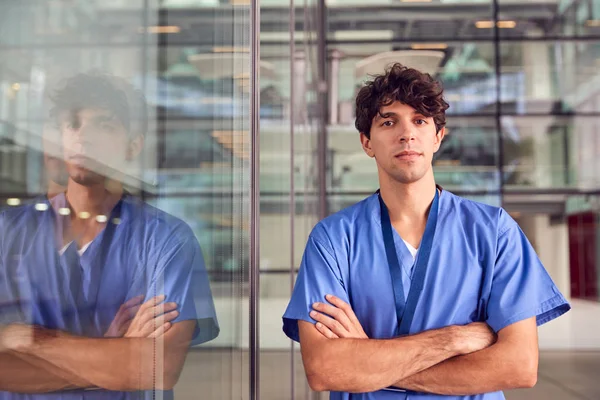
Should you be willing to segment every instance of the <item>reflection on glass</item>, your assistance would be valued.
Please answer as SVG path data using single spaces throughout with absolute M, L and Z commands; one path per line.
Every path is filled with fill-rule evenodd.
M 70 76 L 50 97 L 52 103 L 43 138 L 47 143 L 44 158 L 48 174 L 48 192 L 32 204 L 8 208 L 0 217 L 4 231 L 2 245 L 0 336 L 4 385 L 3 398 L 21 398 L 21 393 L 67 391 L 65 397 L 81 396 L 85 390 L 95 389 L 98 396 L 132 398 L 152 396 L 151 391 L 171 391 L 177 382 L 189 347 L 215 338 L 219 331 L 212 295 L 201 251 L 193 232 L 183 221 L 137 200 L 126 188 L 126 182 L 136 180 L 135 164 L 143 149 L 148 123 L 146 104 L 143 94 L 122 78 L 99 73 Z M 62 150 L 52 152 L 52 144 Z M 64 193 L 56 191 L 66 185 Z
M 330 49 L 330 74 L 336 77 L 337 84 L 330 83 L 331 105 L 336 117 L 329 120 L 331 124 L 352 125 L 354 116 L 354 99 L 357 91 L 370 75 L 378 73 L 393 62 L 398 62 L 424 70 L 444 84 L 445 97 L 449 104 L 448 115 L 484 114 L 493 114 L 495 110 L 497 94 L 494 70 L 494 52 L 492 43 L 470 43 L 441 43 L 432 48 L 430 43 L 427 50 L 415 50 L 408 46 L 395 46 L 387 44 L 340 45 Z
M 238 398 L 248 392 L 245 331 L 249 243 L 250 100 L 249 3 L 198 0 L 156 1 L 51 2 L 39 0 L 1 4 L 3 70 L 0 79 L 0 188 L 1 228 L 14 238 L 2 241 L 0 268 L 0 325 L 16 321 L 40 325 L 39 332 L 61 330 L 66 338 L 83 338 L 60 350 L 61 364 L 35 364 L 33 359 L 6 363 L 5 352 L 0 353 L 0 398 L 21 398 L 13 392 L 37 391 L 33 398 L 47 398 L 45 392 L 60 391 L 59 397 L 140 398 L 155 396 L 169 398 L 174 384 L 177 398 L 195 397 L 200 391 L 208 399 Z M 120 346 L 129 326 L 140 327 L 137 309 L 160 293 L 168 296 L 157 305 L 168 309 L 147 323 L 160 339 L 131 341 L 141 345 L 130 351 L 122 348 L 118 357 L 103 346 Z M 81 201 L 72 187 L 75 177 L 79 186 L 104 184 L 111 177 L 105 192 L 95 191 Z M 89 352 L 80 349 L 89 340 L 98 341 Z M 0 329 L 8 335 L 26 338 L 26 333 Z M 132 360 L 137 360 L 135 375 L 126 372 Z M 282 111 L 275 107 L 267 111 L 274 115 Z M 102 76 L 93 86 L 85 83 Z M 19 346 L 10 340 L 0 345 Z M 56 376 L 45 373 L 51 366 Z
M 495 123 L 493 117 L 459 117 L 450 115 L 447 119 L 447 134 L 434 160 L 434 170 L 437 182 L 445 188 L 452 191 L 467 192 L 475 190 L 495 191 L 499 190 L 498 155 L 498 140 L 495 128 Z M 379 187 L 375 162 L 365 155 L 360 143 L 359 135 L 355 128 L 332 127 L 329 132 L 330 164 L 332 166 L 330 190 L 334 192 L 373 192 Z
M 596 41 L 582 42 L 566 41 L 556 42 L 533 41 L 529 42 L 507 42 L 501 44 L 501 98 L 503 111 L 509 113 L 552 113 L 571 112 L 588 113 L 600 111 L 597 101 L 590 101 L 597 96 L 596 88 L 600 79 L 597 66 L 600 59 L 600 46 Z
M 545 116 L 536 116 L 502 117 L 502 124 L 504 148 L 504 181 L 507 186 L 516 187 L 551 188 L 555 189 L 576 187 L 584 189 L 597 187 L 600 182 L 600 167 L 597 156 L 599 148 L 598 134 L 600 127 L 596 117 L 574 115 L 561 117 Z
M 600 4 L 596 1 L 559 1 L 555 3 L 536 3 L 516 2 L 509 0 L 498 0 L 500 14 L 503 20 L 510 22 L 509 29 L 500 29 L 501 38 L 508 37 L 575 37 L 598 36 L 600 24 Z
M 489 29 L 479 29 L 478 22 L 490 20 L 492 16 L 492 0 L 483 0 L 453 1 L 449 2 L 439 1 L 404 1 L 378 0 L 368 3 L 358 0 L 327 0 L 328 12 L 328 31 L 330 40 L 337 41 L 384 41 L 441 38 L 492 38 L 493 32 Z

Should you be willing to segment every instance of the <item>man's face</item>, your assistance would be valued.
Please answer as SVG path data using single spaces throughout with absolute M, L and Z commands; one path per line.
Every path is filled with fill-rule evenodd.
M 433 154 L 438 151 L 445 133 L 444 128 L 437 133 L 433 117 L 426 117 L 420 114 L 410 106 L 396 101 L 388 106 L 382 107 L 379 114 L 373 119 L 370 132 L 370 140 L 361 132 L 361 141 L 365 152 L 371 157 L 375 158 L 380 176 L 383 174 L 400 183 L 409 184 L 417 181 L 424 177 L 432 167 Z
M 51 123 L 45 123 L 43 130 L 43 140 L 44 164 L 47 176 L 49 180 L 61 186 L 67 186 L 68 176 L 65 162 L 63 158 L 62 141 L 60 132 L 56 125 Z
M 101 108 L 89 108 L 78 111 L 66 112 L 60 116 L 60 129 L 62 133 L 62 140 L 64 156 L 69 176 L 77 183 L 86 186 L 101 183 L 108 177 L 112 177 L 116 171 L 122 171 L 128 158 L 129 136 L 121 121 L 111 111 Z

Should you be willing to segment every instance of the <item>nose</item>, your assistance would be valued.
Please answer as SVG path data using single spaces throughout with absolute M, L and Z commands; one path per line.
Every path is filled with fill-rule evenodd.
M 94 129 L 88 121 L 76 114 L 73 114 L 71 118 L 69 127 L 67 128 L 68 136 L 71 141 L 82 142 L 86 141 L 86 136 L 89 140 Z
M 412 124 L 411 124 L 402 123 L 398 124 L 399 129 L 398 138 L 400 142 L 406 142 L 411 141 L 415 139 L 415 130 Z

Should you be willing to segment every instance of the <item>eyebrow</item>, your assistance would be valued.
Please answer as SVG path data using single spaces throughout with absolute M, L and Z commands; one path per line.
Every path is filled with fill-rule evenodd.
M 378 112 L 376 115 L 375 120 L 384 119 L 392 117 L 398 117 L 398 114 L 394 112 L 390 112 L 384 113 Z
M 102 115 L 94 117 L 92 120 L 94 123 L 111 122 L 117 120 L 116 115 L 112 114 L 110 115 Z
M 384 113 L 378 112 L 376 115 L 375 120 L 385 119 L 387 118 L 396 117 L 400 116 L 397 113 L 393 112 L 388 112 Z M 429 118 L 422 113 L 421 113 L 415 110 L 412 114 L 412 117 L 418 117 Z

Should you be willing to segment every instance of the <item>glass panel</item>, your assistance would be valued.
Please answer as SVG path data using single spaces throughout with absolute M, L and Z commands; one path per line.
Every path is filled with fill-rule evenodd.
M 600 166 L 597 155 L 600 151 L 600 123 L 596 117 L 576 116 L 566 117 L 540 116 L 502 117 L 502 125 L 504 144 L 504 180 L 507 188 L 550 188 L 554 189 L 579 188 L 596 188 L 600 183 Z
M 393 0 L 378 0 L 366 3 L 359 0 L 327 0 L 328 12 L 328 39 L 338 42 L 350 41 L 354 42 L 367 40 L 374 41 L 387 41 L 459 38 L 491 38 L 493 34 L 490 29 L 480 29 L 478 22 L 492 19 L 492 2 L 488 0 L 451 1 L 409 1 L 401 2 Z
M 540 113 L 573 112 L 587 113 L 600 112 L 600 104 L 597 87 L 600 83 L 600 75 L 598 67 L 600 60 L 600 41 L 590 41 L 582 42 L 566 41 L 556 42 L 532 41 L 530 42 L 507 42 L 501 44 L 501 94 L 503 111 L 509 113 Z
M 0 73 L 0 190 L 2 238 L 11 232 L 12 241 L 2 240 L 0 278 L 0 324 L 35 324 L 82 340 L 52 344 L 61 354 L 61 362 L 41 353 L 53 370 L 4 357 L 0 362 L 21 367 L 35 375 L 14 389 L 21 392 L 48 380 L 51 391 L 73 389 L 72 395 L 82 397 L 84 388 L 92 387 L 94 398 L 170 398 L 174 386 L 176 398 L 237 399 L 249 397 L 248 302 L 250 179 L 250 7 L 248 2 L 123 0 L 61 2 L 36 0 L 21 2 L 4 2 L 0 5 L 2 69 Z M 137 306 L 162 293 L 179 314 L 147 314 Z M 109 335 L 113 340 L 91 340 Z M 127 389 L 127 393 L 115 394 L 116 389 Z M 18 269 L 20 276 L 6 273 Z M 139 322 L 143 315 L 150 323 Z M 12 394 L 5 398 L 23 398 Z
M 332 113 L 330 117 L 330 123 L 336 125 L 354 125 L 354 117 L 355 97 L 359 89 L 370 76 L 383 73 L 385 67 L 394 62 L 399 62 L 429 73 L 444 85 L 444 96 L 450 107 L 447 111 L 447 115 L 484 114 L 494 114 L 496 107 L 497 93 L 494 69 L 495 62 L 493 43 L 460 43 L 454 42 L 434 44 L 439 47 L 428 51 L 411 50 L 409 45 L 400 47 L 385 43 L 336 46 L 330 49 L 330 74 L 337 79 L 330 80 L 330 101 Z
M 316 170 L 315 151 L 316 133 L 313 127 L 318 111 L 314 89 L 314 47 L 305 42 L 309 35 L 308 28 L 315 23 L 311 20 L 314 2 L 296 2 L 293 46 L 290 35 L 290 3 L 261 2 L 261 66 L 260 187 L 260 257 L 260 346 L 261 350 L 260 399 L 279 399 L 283 397 L 297 399 L 309 398 L 310 390 L 306 381 L 298 345 L 286 337 L 282 329 L 282 316 L 288 304 L 296 275 L 295 271 L 299 268 L 306 239 L 315 222 L 315 198 Z
M 600 36 L 600 4 L 597 0 L 581 1 L 562 0 L 555 2 L 523 2 L 511 0 L 498 0 L 500 17 L 499 30 L 501 38 L 508 37 L 529 37 L 534 38 L 547 37 Z
M 293 399 L 309 399 L 310 390 L 306 381 L 301 355 L 297 344 L 295 344 L 292 357 L 290 340 L 286 337 L 281 328 L 281 319 L 289 299 L 290 284 L 289 271 L 274 272 L 265 272 L 261 274 L 261 375 L 265 377 L 261 379 L 261 399 L 279 400 L 284 394 Z M 291 390 L 291 376 L 293 372 L 294 391 Z M 295 367 L 292 372 L 292 362 Z M 289 396 L 293 393 L 293 397 Z

